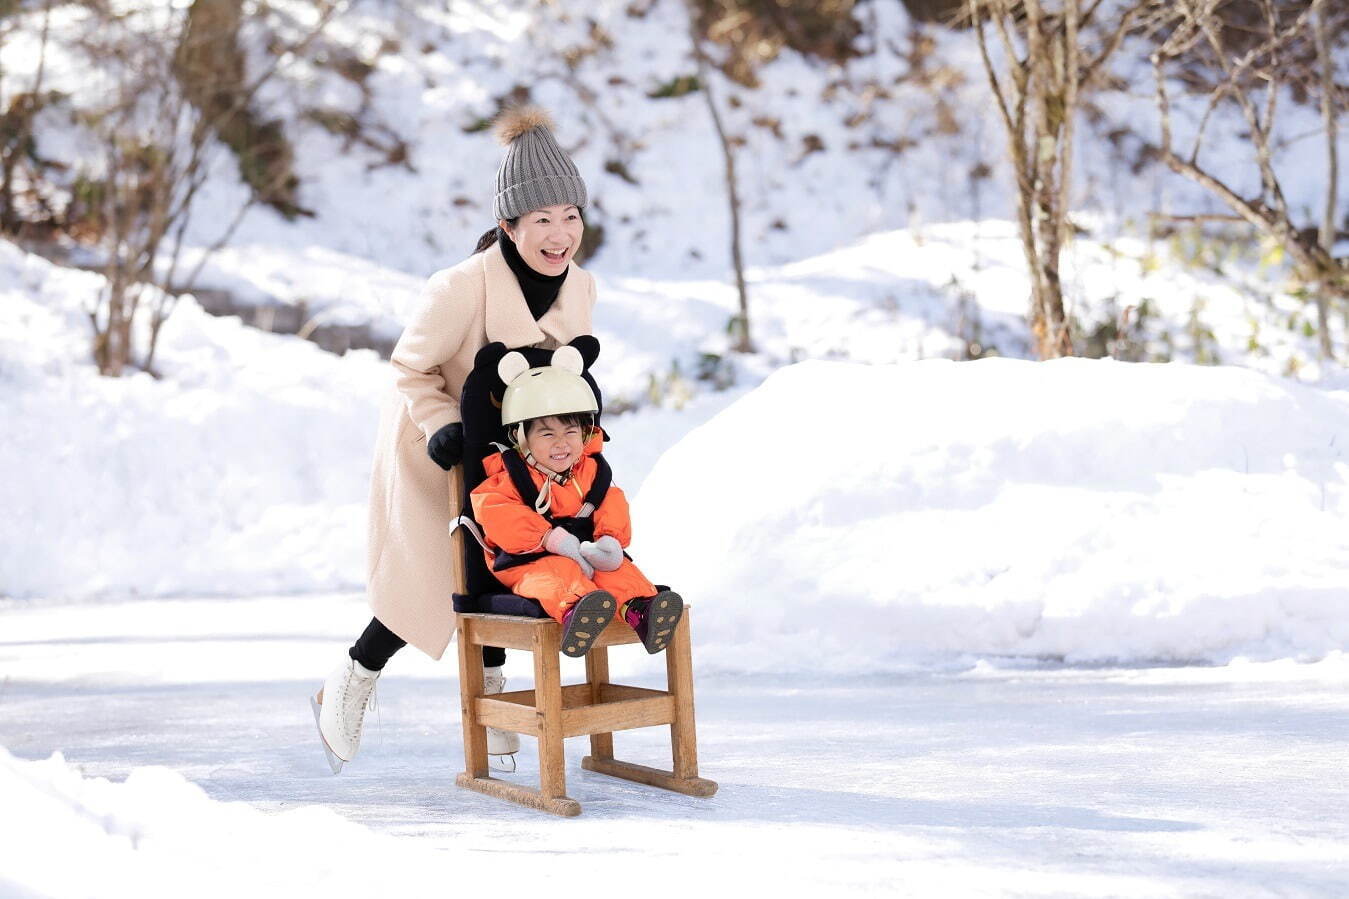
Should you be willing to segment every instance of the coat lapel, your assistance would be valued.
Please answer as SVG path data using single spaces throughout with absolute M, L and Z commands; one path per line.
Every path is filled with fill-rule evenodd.
M 547 343 L 558 347 L 576 336 L 568 319 L 568 310 L 583 308 L 588 299 L 585 282 L 574 263 L 569 264 L 568 275 L 553 305 L 538 322 L 534 321 L 514 273 L 504 258 L 499 243 L 483 252 L 485 272 L 486 299 L 485 306 L 485 330 L 489 341 L 500 341 L 510 349 Z
M 531 346 L 544 340 L 545 335 L 532 318 L 517 279 L 504 258 L 499 243 L 483 252 L 485 273 L 485 301 L 484 324 L 488 341 L 499 341 L 509 348 Z

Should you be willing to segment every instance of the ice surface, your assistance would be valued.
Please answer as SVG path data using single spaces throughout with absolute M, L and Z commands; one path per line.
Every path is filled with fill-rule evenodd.
M 387 668 L 360 756 L 334 778 L 317 743 L 306 699 L 368 613 L 358 595 L 6 607 L 0 632 L 0 741 L 13 755 L 0 753 L 0 896 L 115 897 L 366 895 L 376 886 L 417 895 L 441 889 L 547 893 L 569 885 L 666 897 L 686 894 L 1053 896 L 1339 896 L 1349 874 L 1344 745 L 1349 738 L 1349 659 L 1340 653 L 1315 664 L 1240 662 L 1220 667 L 1091 668 L 969 657 L 893 674 L 699 676 L 697 701 L 701 773 L 721 784 L 716 797 L 696 800 L 579 770 L 585 739 L 568 741 L 568 793 L 584 806 L 580 819 L 554 818 L 453 787 L 462 759 L 453 664 L 406 652 Z M 619 755 L 654 766 L 668 763 L 668 732 L 654 727 L 617 736 Z M 661 662 L 631 648 L 614 652 L 615 674 L 625 682 L 659 686 Z M 528 685 L 528 655 L 512 652 L 507 667 L 512 689 Z M 538 769 L 532 740 L 525 739 L 515 780 L 527 784 Z M 705 620 L 694 610 L 695 666 Z M 565 659 L 564 681 L 579 680 L 580 665 Z

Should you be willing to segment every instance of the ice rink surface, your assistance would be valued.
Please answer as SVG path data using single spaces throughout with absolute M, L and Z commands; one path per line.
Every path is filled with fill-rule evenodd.
M 165 766 L 198 785 L 217 803 L 243 802 L 273 818 L 281 811 L 320 805 L 370 829 L 368 850 L 324 864 L 354 866 L 366 884 L 383 868 L 392 879 L 511 883 L 511 892 L 594 881 L 650 894 L 721 895 L 734 887 L 801 896 L 849 890 L 886 895 L 1339 896 L 1349 884 L 1349 662 L 1337 655 L 1314 664 L 1237 662 L 1221 667 L 1071 667 L 1027 660 L 955 658 L 898 674 L 846 677 L 708 675 L 696 684 L 701 770 L 721 785 L 714 799 L 681 797 L 580 770 L 585 738 L 568 740 L 568 791 L 585 809 L 579 819 L 558 819 L 458 789 L 452 782 L 462 763 L 452 652 L 439 664 L 408 650 L 389 664 L 359 758 L 334 778 L 321 757 L 306 699 L 367 614 L 357 596 L 7 606 L 0 638 L 0 738 L 21 774 L 56 750 L 85 775 L 119 781 L 141 766 Z M 272 856 L 254 861 L 259 891 L 303 873 L 309 848 L 298 819 L 276 839 Z M 661 767 L 668 761 L 668 734 L 658 727 L 617 736 L 617 755 Z M 632 648 L 614 651 L 615 680 L 657 686 L 664 667 Z M 532 740 L 525 737 L 516 775 L 498 775 L 528 783 L 537 770 Z M 527 654 L 511 653 L 509 690 L 529 685 Z M 202 847 L 217 859 L 228 847 Z M 574 663 L 563 681 L 581 679 Z

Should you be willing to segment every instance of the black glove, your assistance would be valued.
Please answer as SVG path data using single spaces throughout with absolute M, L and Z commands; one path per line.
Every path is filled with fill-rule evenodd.
M 443 469 L 448 471 L 461 461 L 463 453 L 463 427 L 461 423 L 455 422 L 442 427 L 431 437 L 428 443 L 428 455 Z

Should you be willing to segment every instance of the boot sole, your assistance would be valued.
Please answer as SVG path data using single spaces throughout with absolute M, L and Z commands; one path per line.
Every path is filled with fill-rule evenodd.
M 562 630 L 561 645 L 563 654 L 574 658 L 584 656 L 593 646 L 595 640 L 609 623 L 615 613 L 617 604 L 613 596 L 605 591 L 596 590 L 583 596 L 574 606 L 568 625 Z
M 672 591 L 664 591 L 653 598 L 647 612 L 648 619 L 643 644 L 649 654 L 656 654 L 666 649 L 682 617 L 684 607 L 682 597 Z
M 332 751 L 326 739 L 323 735 L 320 723 L 321 707 L 313 695 L 309 695 L 309 700 L 315 723 L 324 752 L 333 774 L 339 774 L 342 770 L 345 763 Z

